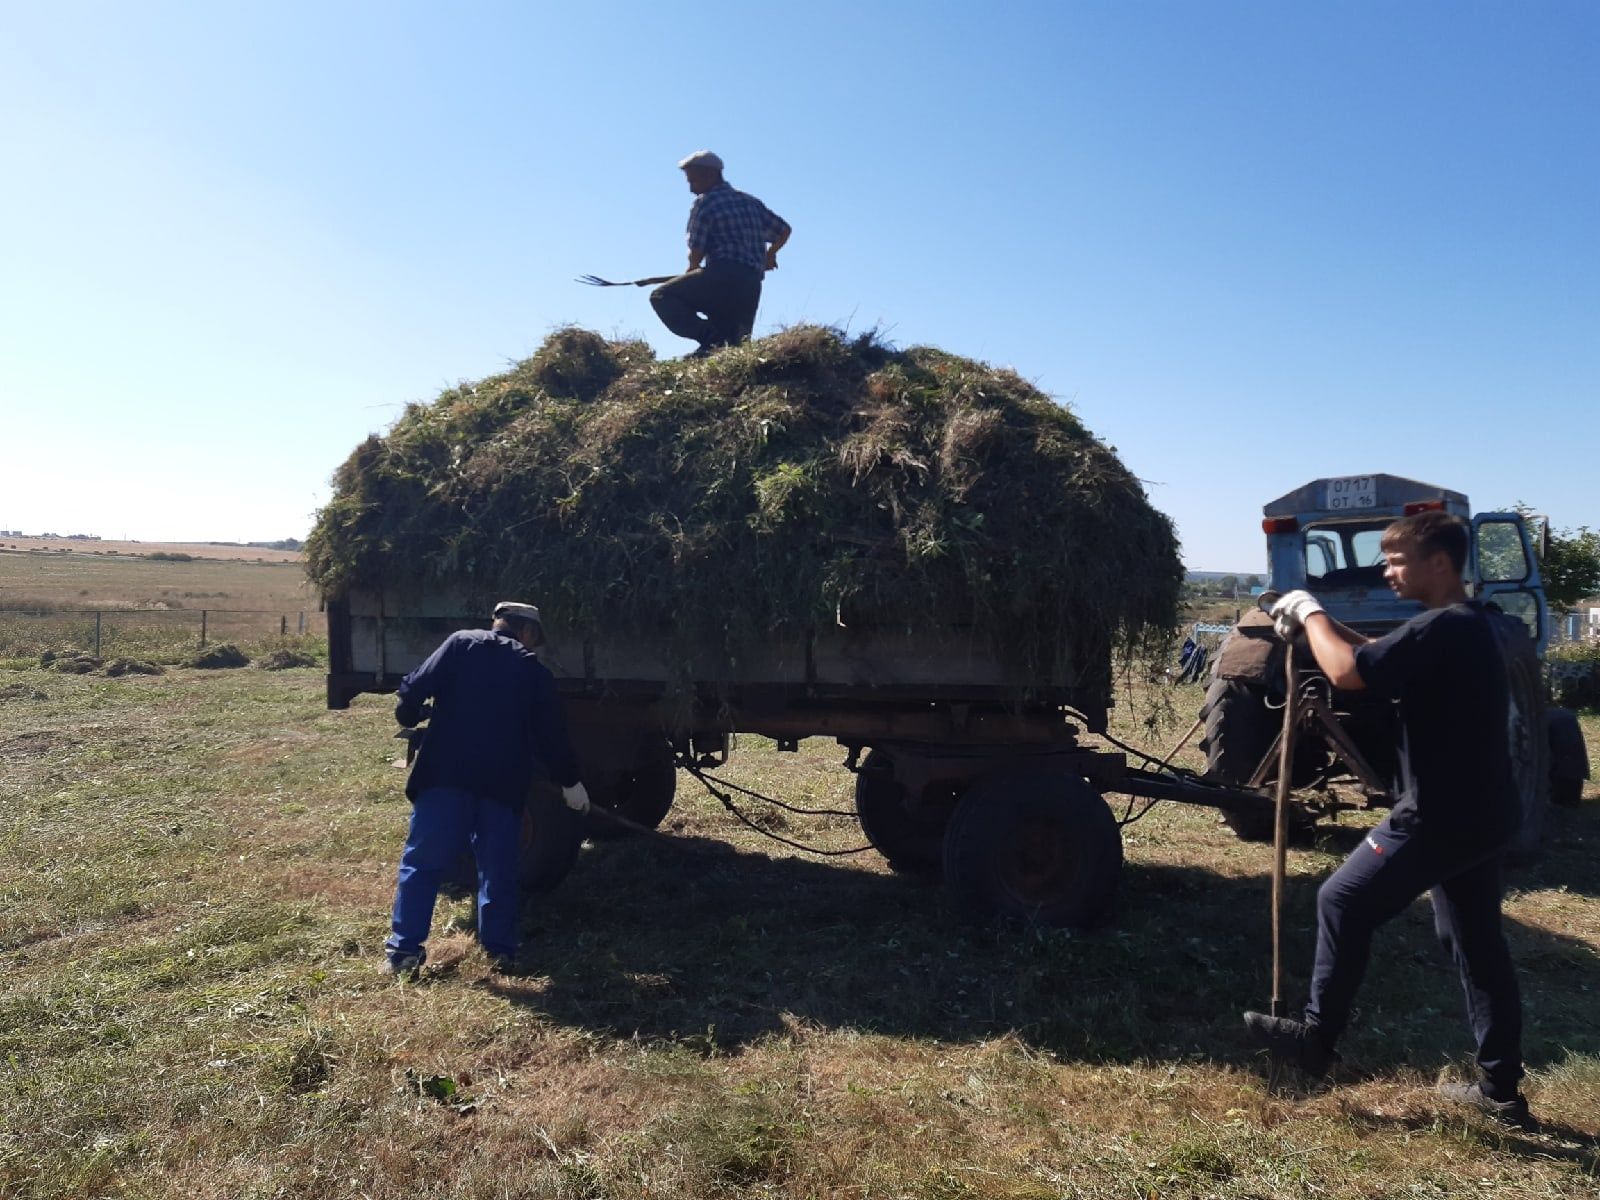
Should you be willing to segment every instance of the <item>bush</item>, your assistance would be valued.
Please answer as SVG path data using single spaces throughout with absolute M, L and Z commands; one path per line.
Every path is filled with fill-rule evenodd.
M 1558 704 L 1570 708 L 1600 708 L 1600 640 L 1587 640 L 1553 647 L 1548 655 L 1548 668 L 1553 696 Z

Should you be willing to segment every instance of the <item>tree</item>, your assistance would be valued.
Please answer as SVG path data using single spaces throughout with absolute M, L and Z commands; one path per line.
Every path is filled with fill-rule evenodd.
M 1549 545 L 1542 558 L 1540 569 L 1549 603 L 1556 608 L 1571 608 L 1582 599 L 1600 594 L 1600 533 L 1582 526 L 1548 534 Z
M 1535 541 L 1540 557 L 1540 573 L 1548 601 L 1554 610 L 1574 607 L 1580 600 L 1600 594 L 1600 533 L 1584 526 L 1557 531 L 1549 526 L 1548 518 L 1539 516 L 1527 504 L 1519 503 L 1511 507 L 1524 518 L 1532 531 L 1543 521 L 1548 531 L 1545 539 Z

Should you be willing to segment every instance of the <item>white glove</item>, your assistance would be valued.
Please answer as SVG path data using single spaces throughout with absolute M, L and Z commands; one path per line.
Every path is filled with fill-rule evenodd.
M 562 796 L 568 807 L 579 814 L 586 814 L 590 808 L 590 800 L 584 785 L 581 781 L 571 786 L 562 788 Z
M 1312 594 L 1304 590 L 1293 590 L 1280 597 L 1270 610 L 1276 631 L 1284 640 L 1292 642 L 1303 633 L 1306 620 L 1313 614 L 1324 612 L 1323 606 Z

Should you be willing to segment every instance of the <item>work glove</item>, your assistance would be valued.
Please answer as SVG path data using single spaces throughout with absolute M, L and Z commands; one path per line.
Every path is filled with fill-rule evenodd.
M 578 814 L 586 814 L 590 808 L 590 800 L 584 785 L 581 781 L 573 785 L 562 787 L 562 796 L 567 806 Z
M 1323 606 L 1312 594 L 1304 590 L 1294 590 L 1285 594 L 1274 603 L 1270 611 L 1276 632 L 1286 641 L 1294 641 L 1303 633 L 1306 621 L 1310 615 L 1323 612 Z

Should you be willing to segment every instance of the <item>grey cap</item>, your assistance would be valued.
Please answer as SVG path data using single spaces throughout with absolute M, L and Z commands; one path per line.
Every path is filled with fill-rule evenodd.
M 509 618 L 530 621 L 542 625 L 541 615 L 537 607 L 529 603 L 518 601 L 502 601 L 497 603 L 493 611 L 494 619 Z
M 679 162 L 679 167 L 686 170 L 693 167 L 699 167 L 710 168 L 720 171 L 724 168 L 723 160 L 716 154 L 708 150 L 699 150 L 690 155 Z

